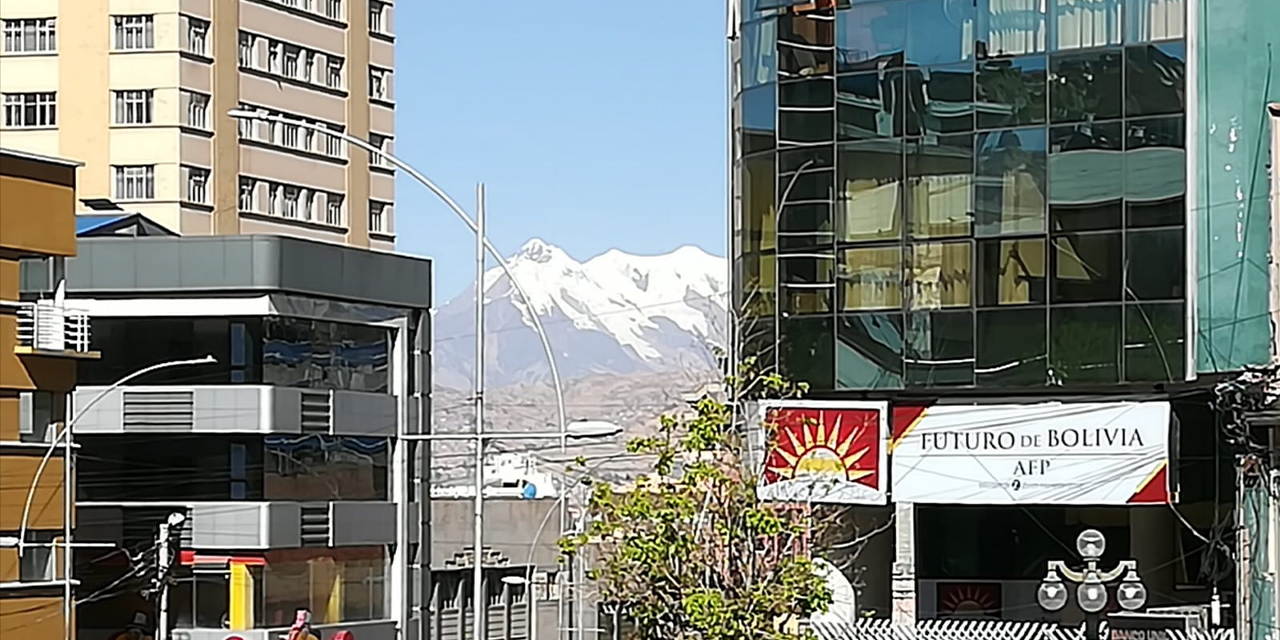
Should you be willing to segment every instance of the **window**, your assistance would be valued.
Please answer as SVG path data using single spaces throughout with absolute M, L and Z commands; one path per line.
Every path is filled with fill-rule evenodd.
M 389 221 L 392 206 L 388 203 L 375 201 L 370 201 L 369 206 L 369 231 L 373 233 L 386 233 L 390 232 Z
M 202 129 L 208 129 L 208 109 L 210 101 L 210 96 L 208 95 L 184 90 L 182 93 L 182 98 L 186 106 L 184 125 Z M 241 119 L 241 123 L 247 122 Z
M 323 0 L 323 14 L 330 19 L 341 20 L 343 16 L 342 11 L 342 4 L 341 0 Z
M 387 5 L 379 0 L 369 0 L 369 30 L 374 33 L 389 35 L 384 22 L 386 17 Z
M 267 213 L 274 215 L 280 215 L 283 207 L 283 189 L 282 185 L 276 184 L 269 184 L 267 188 L 269 196 Z
M 374 146 L 381 150 L 386 151 L 390 138 L 387 136 L 371 133 L 368 141 Z M 379 153 L 370 152 L 369 163 L 376 166 L 385 167 L 390 166 L 383 155 Z
M 128 166 L 113 166 L 115 189 L 114 197 L 118 200 L 138 200 L 153 199 L 155 195 L 155 165 L 130 165 Z
M 184 16 L 187 25 L 186 36 L 186 50 L 190 53 L 201 56 L 207 57 L 208 53 L 208 35 L 210 26 L 208 22 L 201 19 L 188 16 Z
M 183 170 L 186 175 L 186 200 L 193 203 L 204 204 L 208 204 L 208 187 L 210 172 L 208 169 L 193 167 L 184 167 Z
M 154 48 L 154 15 L 130 15 L 128 16 L 114 16 L 114 48 L 118 50 L 146 50 Z
M 339 194 L 331 194 L 327 195 L 326 201 L 325 224 L 333 226 L 342 226 L 342 214 L 343 196 Z
M 254 67 L 256 62 L 256 42 L 257 38 L 251 34 L 241 32 L 239 35 L 239 65 L 242 67 Z
M 32 546 L 26 547 L 19 566 L 19 582 L 48 582 L 56 579 L 57 574 L 55 569 L 57 556 L 55 552 L 55 542 L 58 537 L 57 532 L 48 530 L 36 530 L 28 533 L 31 537 Z
M 123 90 L 114 92 L 115 96 L 115 124 L 151 124 L 153 119 L 154 90 Z
M 280 61 L 281 51 L 283 47 L 280 43 L 274 42 L 268 42 L 268 57 L 266 69 L 273 73 L 280 73 L 281 69 Z
M 390 333 L 388 329 L 375 326 L 277 316 L 263 318 L 262 384 L 319 389 L 337 389 L 385 393 L 388 385 L 388 357 L 390 346 Z M 329 204 L 333 204 L 336 194 L 330 194 Z
M 383 547 L 303 548 L 266 551 L 260 579 L 255 576 L 254 585 L 261 584 L 261 610 L 254 612 L 253 619 L 263 626 L 277 626 L 293 619 L 296 609 L 307 608 L 313 611 L 313 624 L 336 624 L 379 619 L 385 616 L 387 609 L 387 550 Z M 344 595 L 341 607 L 328 606 L 336 588 Z M 341 576 L 341 587 L 334 586 L 335 576 Z
M 29 19 L 7 19 L 3 21 L 4 45 L 4 53 L 47 53 L 56 51 L 56 18 L 31 18 Z
M 41 92 L 39 93 L 7 93 L 3 95 L 4 109 L 4 123 L 5 127 L 20 128 L 47 127 L 56 126 L 56 92 Z
M 288 501 L 367 500 L 388 500 L 388 483 L 389 441 L 385 438 L 317 435 L 264 435 L 264 499 Z M 340 483 L 316 481 L 320 479 L 342 479 Z
M 287 147 L 296 148 L 299 146 L 299 126 L 291 124 L 283 124 L 281 127 L 282 134 L 280 144 Z
M 313 51 L 307 51 L 304 55 L 304 66 L 302 74 L 302 78 L 308 82 L 316 82 L 315 71 L 316 62 L 319 54 Z
M 342 156 L 342 146 L 343 140 L 336 135 L 324 134 L 325 155 L 341 158 Z
M 300 78 L 299 70 L 302 51 L 299 47 L 286 45 L 282 47 L 284 52 L 283 56 L 284 60 L 282 70 L 283 75 L 292 78 Z
M 326 66 L 326 86 L 333 88 L 341 88 L 343 84 L 342 80 L 343 60 L 339 58 L 329 57 Z
M 299 206 L 300 192 L 299 188 L 290 186 L 283 187 L 284 195 L 283 217 L 288 218 L 295 219 L 299 217 Z
M 239 209 L 242 211 L 256 211 L 255 202 L 256 181 L 250 178 L 241 177 L 239 180 Z

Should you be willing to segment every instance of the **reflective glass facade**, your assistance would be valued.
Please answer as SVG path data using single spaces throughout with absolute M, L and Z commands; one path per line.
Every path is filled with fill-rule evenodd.
M 739 39 L 734 51 L 734 277 L 742 350 L 819 389 L 1080 386 L 1181 380 L 1185 371 L 1186 160 L 1185 11 L 1182 0 L 845 0 L 800 4 L 745 0 Z

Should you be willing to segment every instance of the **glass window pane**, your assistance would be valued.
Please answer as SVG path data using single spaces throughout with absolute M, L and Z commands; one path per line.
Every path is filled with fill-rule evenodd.
M 775 144 L 776 119 L 777 115 L 776 87 L 770 84 L 744 91 L 741 96 L 743 128 L 743 152 L 747 154 L 774 148 Z
M 820 234 L 825 236 L 829 241 L 833 239 L 832 220 L 832 204 L 828 203 L 820 203 L 789 204 L 783 207 L 779 218 L 780 232 L 785 235 L 806 234 Z
M 1053 383 L 1063 385 L 1111 383 L 1119 382 L 1121 350 L 1122 306 L 1110 306 L 1068 307 L 1052 308 L 1051 313 L 1051 348 Z
M 972 59 L 974 39 L 974 10 L 972 0 L 911 0 L 908 5 L 907 62 L 921 66 L 952 63 Z
M 924 243 L 911 246 L 911 263 L 910 267 L 911 293 L 910 305 L 912 309 L 931 309 L 969 306 L 971 294 L 971 259 L 972 245 L 970 241 L 942 243 Z
M 1129 381 L 1165 382 L 1184 379 L 1185 327 L 1186 320 L 1182 303 L 1126 305 L 1125 310 L 1125 379 Z
M 973 161 L 973 136 L 969 135 L 931 137 L 907 141 L 906 146 L 907 203 L 912 235 L 916 237 L 937 237 L 969 234 L 972 207 Z
M 976 88 L 977 128 L 983 129 L 1045 123 L 1046 119 L 1047 99 L 1047 59 L 1044 55 L 1024 58 L 989 60 L 978 65 Z
M 1006 240 L 985 240 L 978 243 L 977 271 L 978 277 L 978 306 L 988 306 L 1043 304 L 1046 299 L 1046 241 L 1041 238 Z
M 778 36 L 779 46 L 779 78 L 798 78 L 832 74 L 834 58 L 834 26 L 832 20 L 825 20 L 802 14 L 788 14 L 778 18 L 779 30 Z
M 910 67 L 901 72 L 904 78 L 905 126 L 907 135 L 965 133 L 973 130 L 974 120 L 974 72 L 972 64 L 941 67 Z
M 1152 300 L 1166 300 L 1183 298 L 1185 294 L 1185 274 L 1186 248 L 1183 229 L 1177 228 L 1143 231 L 1132 231 L 1127 234 L 1128 251 L 1127 280 L 1127 299 Z
M 967 310 L 956 312 L 935 312 L 913 313 L 908 315 L 905 354 L 907 386 L 927 386 L 972 385 L 974 380 L 973 337 L 973 313 Z
M 1047 381 L 1046 312 L 1041 308 L 1002 310 L 982 310 L 977 312 L 976 383 L 981 386 L 1044 385 Z
M 1078 49 L 1120 44 L 1121 40 L 1121 0 L 1049 0 L 1051 13 L 1051 49 L 1056 50 Z
M 897 246 L 885 247 L 857 248 L 844 250 L 839 277 L 843 284 L 841 309 L 847 311 L 881 309 L 900 309 L 902 302 L 902 248 Z
M 833 307 L 835 272 L 835 259 L 832 251 L 829 247 L 824 250 L 797 255 L 793 254 L 782 254 L 779 258 L 779 275 L 782 283 L 783 303 L 782 312 L 789 314 L 806 314 L 829 313 Z
M 1158 226 L 1182 224 L 1185 220 L 1185 165 L 1186 161 L 1184 123 L 1183 117 L 1128 121 L 1127 126 L 1125 161 L 1125 188 L 1128 222 L 1129 227 Z
M 901 388 L 903 384 L 903 317 L 901 313 L 843 315 L 838 319 L 836 350 L 836 384 L 838 389 L 862 389 Z
M 835 80 L 831 78 L 817 78 L 797 81 L 786 82 L 779 84 L 779 101 L 780 107 L 800 107 L 804 108 L 833 107 L 835 100 Z
M 836 12 L 839 72 L 901 66 L 906 44 L 906 4 L 901 2 L 884 2 L 873 4 L 854 4 L 849 8 Z
M 1051 291 L 1052 301 L 1057 303 L 1115 301 L 1121 300 L 1122 288 L 1122 254 L 1121 235 L 1117 233 L 1079 234 L 1065 235 L 1054 239 L 1054 278 Z
M 975 194 L 976 234 L 983 235 L 1038 232 L 1045 230 L 1046 192 L 1046 129 L 1036 128 L 998 131 L 978 134 Z
M 776 248 L 776 224 L 775 209 L 776 193 L 775 160 L 772 153 L 746 157 L 743 163 L 743 243 L 745 252 L 750 253 Z
M 792 111 L 783 109 L 779 113 L 778 141 L 780 146 L 826 142 L 834 142 L 835 138 L 834 124 L 834 111 Z
M 741 286 L 738 305 L 744 315 L 754 317 L 772 317 L 775 311 L 777 280 L 775 255 L 771 254 L 745 254 L 742 259 L 741 268 Z
M 902 142 L 898 140 L 872 140 L 840 145 L 837 190 L 841 239 L 848 241 L 900 238 L 903 218 L 902 187 Z
M 1125 32 L 1126 42 L 1142 42 L 1182 38 L 1185 34 L 1185 0 L 1126 0 L 1125 13 Z
M 1050 154 L 1048 160 L 1050 194 L 1050 213 L 1053 231 L 1082 231 L 1120 228 L 1124 188 L 1123 123 L 1116 121 L 1105 123 L 1087 123 L 1056 127 L 1050 130 Z
M 1126 48 L 1127 59 L 1125 69 L 1126 115 L 1131 117 L 1173 114 L 1181 114 L 1185 109 L 1186 97 L 1185 93 L 1186 49 L 1182 42 L 1174 42 Z
M 786 205 L 818 201 L 829 202 L 833 200 L 835 174 L 833 170 L 821 170 L 817 171 L 808 171 L 788 176 L 779 176 L 778 181 L 781 195 L 780 199 L 782 204 Z
M 747 89 L 774 81 L 776 77 L 776 20 L 768 19 L 746 24 L 742 27 L 742 54 L 741 73 L 742 88 Z
M 808 171 L 826 168 L 831 168 L 835 166 L 835 145 L 824 145 L 810 147 L 786 149 L 779 152 L 778 157 L 779 166 L 778 168 L 779 174 L 789 176 L 798 171 Z
M 903 76 L 900 71 L 862 73 L 840 77 L 838 81 L 838 120 L 839 136 L 841 140 L 893 136 L 902 136 L 903 130 L 904 102 L 902 96 Z
M 834 323 L 830 317 L 814 317 L 810 318 L 787 318 L 782 321 L 779 366 L 783 375 L 794 383 L 806 382 L 814 389 L 830 389 L 834 387 L 835 364 L 834 359 Z
M 1044 0 L 977 0 L 977 23 L 976 46 L 978 58 L 1014 56 L 1046 51 L 1047 29 Z
M 1122 114 L 1123 78 L 1123 53 L 1118 48 L 1094 51 L 1055 55 L 1050 58 L 1050 73 L 1049 108 L 1051 121 L 1057 123 L 1095 121 L 1119 118 Z
M 770 314 L 755 318 L 748 322 L 741 323 L 738 329 L 742 348 L 742 357 L 744 361 L 748 358 L 756 358 L 755 371 L 760 372 L 775 371 L 777 354 L 774 315 Z

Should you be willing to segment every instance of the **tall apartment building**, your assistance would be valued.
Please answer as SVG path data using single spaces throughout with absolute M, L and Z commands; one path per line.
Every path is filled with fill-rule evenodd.
M 388 0 L 150 0 L 138 1 L 0 0 L 0 102 L 0 145 L 78 160 L 80 209 L 122 208 L 139 212 L 182 235 L 279 234 L 388 250 L 394 248 L 394 170 L 384 161 L 328 135 L 292 126 L 235 120 L 226 113 L 238 107 L 300 120 L 369 140 L 390 152 L 394 133 L 392 3 Z
M 19 296 L 19 260 L 31 258 L 47 259 L 54 267 L 50 274 L 61 274 L 63 261 L 76 254 L 74 210 L 76 163 L 0 148 L 0 541 L 0 636 L 20 638 L 75 638 L 71 621 L 66 615 L 76 594 L 67 577 L 70 557 L 61 552 L 63 540 L 69 540 L 74 518 L 74 496 L 64 489 L 73 485 L 74 464 L 66 455 L 65 440 L 58 438 L 66 421 L 67 397 L 75 391 L 78 359 L 91 359 L 97 355 L 88 349 L 88 315 L 69 310 L 57 300 L 22 302 Z M 40 464 L 47 454 L 48 464 Z
M 1153 605 L 1206 602 L 1214 586 L 1230 601 L 1232 562 L 1220 543 L 1234 499 L 1234 450 L 1212 405 L 1215 384 L 1274 357 L 1275 217 L 1268 199 L 1268 102 L 1280 98 L 1268 57 L 1280 41 L 1280 5 L 1268 0 L 731 0 L 730 152 L 732 180 L 729 223 L 737 355 L 811 385 L 810 398 L 838 411 L 878 411 L 888 426 L 886 498 L 916 523 L 895 542 L 888 533 L 866 550 L 860 605 L 887 616 L 891 577 L 916 586 L 915 603 L 893 602 L 893 609 L 925 617 L 960 616 L 966 610 L 1001 618 L 1041 618 L 1033 596 L 1049 559 L 1061 559 L 1080 530 L 1093 526 L 1108 535 L 1107 557 L 1136 557 Z M 1153 408 L 1144 441 L 1160 451 L 1151 476 L 1133 478 L 1135 464 L 1105 463 L 1098 450 L 1124 460 L 1124 447 L 1094 440 L 1063 444 L 1049 457 L 1065 471 L 1048 479 L 1027 478 L 1015 460 L 1040 459 L 1039 434 L 1107 425 L 1097 412 L 1115 412 L 1128 427 Z M 1002 453 L 977 450 L 948 454 L 919 434 L 947 427 L 993 437 L 1031 434 Z M 1065 474 L 1096 463 L 1095 488 L 1124 477 L 1134 481 L 1105 496 L 1073 484 L 1089 474 Z M 890 507 L 865 505 L 856 508 L 882 518 Z

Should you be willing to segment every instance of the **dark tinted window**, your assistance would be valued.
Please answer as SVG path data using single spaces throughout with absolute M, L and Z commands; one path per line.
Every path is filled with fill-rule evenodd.
M 837 327 L 836 360 L 836 383 L 838 388 L 858 389 L 881 388 L 901 388 L 903 384 L 903 317 L 901 313 L 865 313 L 840 316 Z
M 1051 71 L 1050 75 L 1049 112 L 1053 122 L 1077 122 L 1103 120 L 1121 117 L 1123 112 L 1123 52 L 1119 48 L 1055 55 L 1050 58 Z
M 202 358 L 211 355 L 218 361 L 212 364 L 188 365 L 162 369 L 136 379 L 136 384 L 218 384 L 259 382 L 258 365 L 260 357 L 260 322 L 254 319 L 202 318 L 130 318 L 100 317 L 91 320 L 91 332 L 94 348 L 107 355 L 101 359 L 83 361 L 79 367 L 79 383 L 83 385 L 109 385 L 144 368 L 177 360 Z
M 263 320 L 263 383 L 272 385 L 327 389 L 340 389 L 384 393 L 388 390 L 390 331 L 379 327 L 284 317 L 271 317 Z
M 263 444 L 265 469 L 263 491 L 265 500 L 314 501 L 353 500 L 386 500 L 388 495 L 388 471 L 389 441 L 384 438 L 346 437 L 313 434 L 309 435 L 266 435 Z

